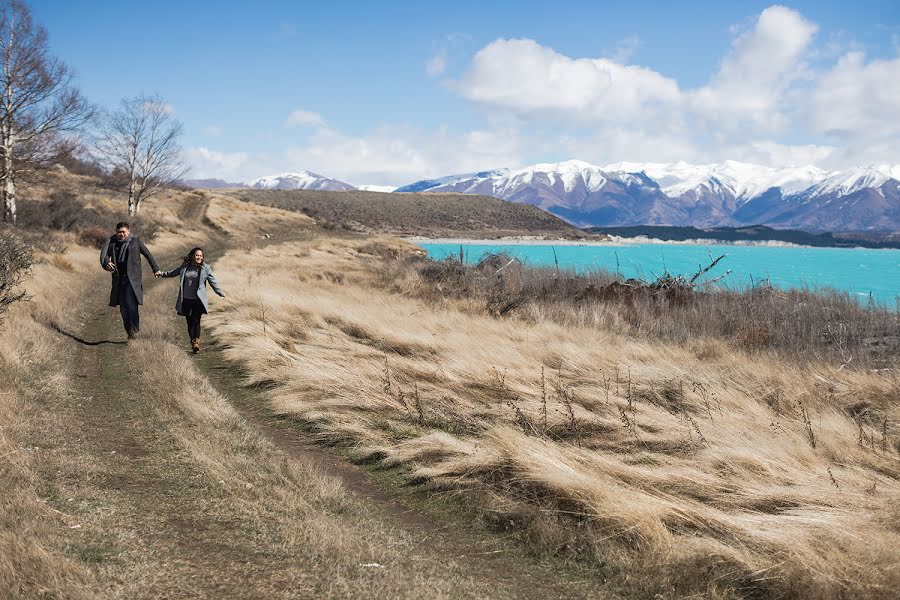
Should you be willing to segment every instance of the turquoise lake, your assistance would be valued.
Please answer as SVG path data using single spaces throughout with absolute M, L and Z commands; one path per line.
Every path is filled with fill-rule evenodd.
M 463 244 L 466 262 L 476 263 L 485 253 L 506 252 L 532 265 L 554 265 L 554 251 L 561 268 L 573 268 L 579 272 L 600 269 L 613 272 L 619 271 L 624 277 L 649 279 L 666 272 L 690 276 L 709 263 L 709 256 L 728 255 L 707 275 L 706 279 L 722 275 L 727 269 L 732 272 L 720 282 L 725 287 L 740 289 L 755 281 L 768 278 L 773 285 L 784 288 L 801 287 L 817 288 L 828 287 L 847 291 L 866 302 L 870 296 L 879 303 L 895 308 L 900 300 L 900 250 L 828 248 L 671 244 L 578 245 L 507 245 L 499 244 Z M 460 243 L 416 243 L 437 259 L 459 254 Z

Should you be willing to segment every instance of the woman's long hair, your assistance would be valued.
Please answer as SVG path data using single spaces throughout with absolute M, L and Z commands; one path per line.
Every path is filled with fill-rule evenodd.
M 193 247 L 183 259 L 183 266 L 193 266 L 194 262 L 193 261 L 194 256 L 197 251 L 203 252 L 203 249 L 200 247 Z M 205 257 L 203 262 L 201 262 L 201 267 L 205 262 Z

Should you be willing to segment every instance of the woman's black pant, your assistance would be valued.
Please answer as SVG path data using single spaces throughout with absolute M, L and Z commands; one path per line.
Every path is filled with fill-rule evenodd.
M 202 303 L 199 299 L 183 299 L 182 304 L 182 314 L 186 319 L 189 337 L 192 340 L 200 338 L 201 330 L 201 320 L 202 316 L 206 311 Z

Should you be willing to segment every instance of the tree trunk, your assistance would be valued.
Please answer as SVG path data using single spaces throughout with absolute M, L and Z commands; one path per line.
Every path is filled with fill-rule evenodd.
M 137 207 L 135 203 L 134 198 L 135 184 L 134 179 L 131 179 L 129 183 L 128 194 L 128 210 L 129 216 L 133 217 L 137 212 Z
M 16 224 L 17 213 L 15 189 L 15 184 L 12 172 L 13 166 L 9 153 L 6 153 L 4 160 L 4 183 L 2 192 L 4 208 L 4 221 L 14 224 Z

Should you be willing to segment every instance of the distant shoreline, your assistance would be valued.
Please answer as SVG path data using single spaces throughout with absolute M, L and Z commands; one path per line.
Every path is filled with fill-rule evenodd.
M 898 250 L 895 248 L 869 248 L 862 246 L 813 246 L 775 240 L 722 240 L 710 239 L 664 240 L 642 236 L 630 237 L 611 236 L 606 240 L 547 239 L 542 237 L 520 236 L 514 236 L 492 239 L 442 238 L 431 238 L 420 236 L 411 236 L 403 239 L 415 244 L 423 243 L 464 245 L 547 246 L 617 246 L 621 247 L 642 244 L 673 245 L 717 246 L 770 247 L 824 249 Z

